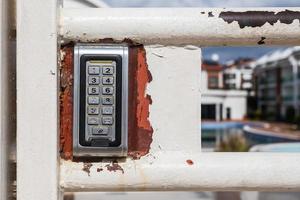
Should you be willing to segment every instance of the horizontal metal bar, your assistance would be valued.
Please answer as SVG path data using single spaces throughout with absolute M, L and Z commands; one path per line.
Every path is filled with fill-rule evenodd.
M 188 44 L 199 45 L 216 45 L 220 46 L 225 45 L 300 45 L 300 28 L 299 24 L 300 14 L 300 8 L 234 8 L 223 9 L 209 8 L 205 9 L 199 8 L 110 8 L 106 9 L 100 8 L 90 8 L 86 9 L 61 9 L 60 33 L 65 42 L 72 41 L 82 41 L 91 42 L 109 38 L 120 42 L 126 38 L 138 43 L 147 44 L 178 45 L 184 45 Z
M 120 161 L 114 165 L 109 160 L 98 163 L 83 163 L 79 162 L 61 161 L 61 180 L 60 185 L 67 191 L 167 191 L 205 191 L 210 190 L 214 191 L 233 190 L 286 191 L 300 191 L 300 159 L 299 154 L 291 153 L 204 153 L 191 154 L 180 152 L 161 152 L 154 155 L 150 155 L 139 160 L 132 160 Z

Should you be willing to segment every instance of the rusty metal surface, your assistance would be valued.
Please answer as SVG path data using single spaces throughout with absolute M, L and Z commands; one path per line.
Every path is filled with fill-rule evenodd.
M 72 137 L 73 105 L 73 46 L 66 46 L 62 48 L 61 53 L 60 77 L 60 94 L 59 92 L 60 98 L 60 149 L 61 157 L 65 159 L 72 159 L 73 154 L 72 153 L 72 149 L 73 143 Z

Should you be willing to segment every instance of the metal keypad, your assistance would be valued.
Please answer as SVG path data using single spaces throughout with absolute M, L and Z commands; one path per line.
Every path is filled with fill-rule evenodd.
M 103 138 L 113 141 L 115 136 L 115 112 L 115 108 L 114 101 L 115 97 L 116 85 L 114 80 L 116 80 L 116 62 L 108 60 L 94 60 L 86 62 L 86 81 L 87 79 L 86 88 L 87 99 L 86 110 L 86 134 L 85 139 L 88 141 L 92 139 Z
M 127 155 L 128 143 L 128 93 L 129 49 L 127 44 L 77 43 L 74 46 L 74 59 L 73 110 L 73 157 L 122 157 Z

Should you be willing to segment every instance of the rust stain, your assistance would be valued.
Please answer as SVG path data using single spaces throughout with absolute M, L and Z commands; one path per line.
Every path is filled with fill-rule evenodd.
M 261 38 L 258 42 L 258 43 L 256 44 L 261 45 L 265 44 L 265 41 L 263 41 L 267 38 L 265 37 L 261 37 Z
M 90 175 L 90 168 L 94 165 L 91 163 L 83 163 L 83 167 L 82 170 L 86 172 L 88 175 L 89 177 Z
M 186 163 L 189 165 L 193 165 L 194 163 L 191 159 L 187 159 L 189 160 L 186 160 Z
M 277 13 L 269 11 L 251 11 L 241 12 L 225 11 L 220 13 L 219 16 L 221 18 L 226 22 L 230 24 L 235 21 L 239 24 L 240 28 L 251 27 L 260 27 L 267 23 L 271 24 L 269 25 L 274 25 L 275 23 L 279 21 L 280 23 L 289 24 L 293 23 L 293 21 L 297 19 L 300 20 L 300 12 L 298 11 L 292 11 L 287 9 L 285 10 Z
M 152 102 L 151 96 L 146 93 L 146 88 L 148 83 L 152 81 L 152 77 L 147 65 L 146 58 L 146 52 L 143 46 L 139 45 L 131 48 L 129 61 L 130 66 L 129 71 L 129 91 L 132 91 L 129 95 L 129 116 L 128 139 L 128 155 L 134 159 L 138 159 L 144 155 L 148 154 L 152 140 L 153 129 L 152 128 L 149 119 L 149 107 Z
M 67 46 L 62 48 L 62 52 L 64 56 L 63 60 L 61 61 L 60 78 L 60 135 L 60 149 L 61 157 L 65 159 L 72 159 L 72 138 L 73 104 L 73 47 Z
M 114 172 L 119 171 L 123 172 L 121 173 L 124 174 L 124 172 L 123 168 L 119 165 L 117 161 L 114 161 L 110 164 L 105 165 L 105 167 L 106 167 L 108 171 L 112 172 L 113 171 Z

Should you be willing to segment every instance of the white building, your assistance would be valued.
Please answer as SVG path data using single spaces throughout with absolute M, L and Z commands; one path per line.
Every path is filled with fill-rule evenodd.
M 252 59 L 239 59 L 239 60 L 228 63 L 223 71 L 224 77 L 224 88 L 227 89 L 236 89 L 247 90 L 249 91 L 253 89 L 253 81 L 252 76 L 254 67 Z
M 223 84 L 223 67 L 217 63 L 211 62 L 208 63 L 204 61 L 202 65 L 201 82 L 202 93 L 201 112 L 203 120 L 240 120 L 244 119 L 246 115 L 247 105 L 246 106 L 247 91 L 243 90 L 233 89 L 224 89 Z

